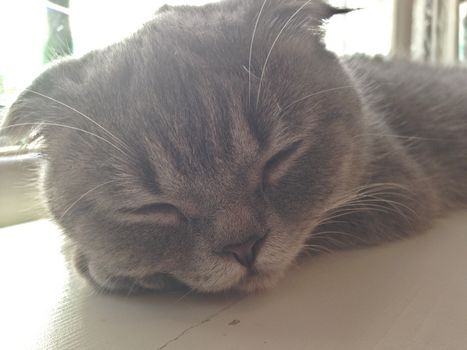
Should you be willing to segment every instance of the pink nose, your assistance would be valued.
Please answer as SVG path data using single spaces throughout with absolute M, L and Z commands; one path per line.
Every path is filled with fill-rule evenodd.
M 261 243 L 262 239 L 257 236 L 253 236 L 246 241 L 242 243 L 238 244 L 229 245 L 223 248 L 223 254 L 230 254 L 242 265 L 248 268 L 252 268 L 254 264 L 256 257 L 257 252 Z

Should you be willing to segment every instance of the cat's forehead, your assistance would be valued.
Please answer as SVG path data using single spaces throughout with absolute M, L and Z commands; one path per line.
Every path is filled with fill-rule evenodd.
M 261 48 L 261 33 L 257 33 L 256 51 L 250 52 L 252 26 L 236 22 L 235 16 L 228 17 L 233 27 L 214 26 L 194 16 L 193 18 L 203 26 L 196 31 L 188 32 L 175 25 L 177 18 L 170 18 L 153 21 L 143 30 L 123 43 L 98 53 L 92 63 L 95 70 L 86 93 L 86 103 L 92 107 L 91 114 L 103 119 L 103 123 L 112 130 L 118 129 L 118 136 L 129 145 L 138 164 L 149 169 L 146 173 L 154 177 L 166 187 L 175 187 L 197 178 L 219 179 L 220 183 L 228 183 L 235 173 L 241 174 L 258 162 L 304 137 L 313 126 L 313 113 L 303 113 L 293 105 L 305 95 L 301 90 L 320 89 L 309 84 L 302 89 L 297 66 L 282 60 L 292 54 L 279 51 L 283 41 L 279 42 L 262 77 L 260 53 L 264 56 L 267 51 Z M 308 64 L 306 70 L 310 74 Z

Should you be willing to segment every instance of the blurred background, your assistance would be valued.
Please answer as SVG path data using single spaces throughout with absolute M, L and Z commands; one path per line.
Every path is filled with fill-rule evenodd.
M 70 55 L 78 57 L 92 50 L 107 46 L 131 34 L 152 17 L 156 10 L 165 4 L 176 5 L 200 5 L 212 1 L 199 0 L 52 0 L 1 0 L 0 5 L 0 114 L 14 100 L 15 96 L 55 59 Z M 326 46 L 341 56 L 359 53 L 407 58 L 419 61 L 452 65 L 467 62 L 467 0 L 330 0 L 331 5 L 361 9 L 344 16 L 335 16 L 327 25 Z M 33 219 L 44 215 L 37 188 L 33 185 L 31 168 L 37 163 L 37 150 L 16 145 L 5 145 L 0 143 L 0 227 Z

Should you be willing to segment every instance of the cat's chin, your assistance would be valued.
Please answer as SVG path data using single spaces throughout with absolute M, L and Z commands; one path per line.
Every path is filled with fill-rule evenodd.
M 243 293 L 259 293 L 274 287 L 283 276 L 284 272 L 266 273 L 250 273 L 239 282 L 233 289 L 236 291 Z
M 137 278 L 129 276 L 116 275 L 112 275 L 105 273 L 88 261 L 88 260 L 83 254 L 76 254 L 74 259 L 75 266 L 79 273 L 94 286 L 97 291 L 118 294 L 138 294 L 157 291 L 160 292 L 192 289 L 200 293 L 204 293 L 213 294 L 227 291 L 231 291 L 250 294 L 251 293 L 258 293 L 274 287 L 283 276 L 285 269 L 271 270 L 254 269 L 254 271 L 238 270 L 236 275 L 225 279 L 230 281 L 225 284 L 214 283 L 210 284 L 193 285 L 188 282 L 182 282 L 170 275 L 161 273 L 157 273 Z

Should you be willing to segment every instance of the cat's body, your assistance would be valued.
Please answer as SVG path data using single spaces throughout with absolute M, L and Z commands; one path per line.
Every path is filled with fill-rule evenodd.
M 337 210 L 337 214 L 346 223 L 326 224 L 317 228 L 316 232 L 330 232 L 321 238 L 311 239 L 319 251 L 320 245 L 327 249 L 356 244 L 377 243 L 381 238 L 403 236 L 419 232 L 432 223 L 433 218 L 450 209 L 465 208 L 467 201 L 467 103 L 465 97 L 467 90 L 467 72 L 461 68 L 444 68 L 404 61 L 393 61 L 357 56 L 344 61 L 359 87 L 368 110 L 369 135 L 373 135 L 369 149 L 372 153 L 366 169 L 367 179 L 360 184 L 370 187 L 374 186 L 375 193 L 381 191 L 380 201 L 364 195 L 362 204 L 356 206 L 354 202 Z M 364 240 L 354 239 L 365 235 Z M 392 201 L 383 205 L 385 199 Z M 384 191 L 385 186 L 393 190 Z
M 460 203 L 467 203 L 467 184 L 466 180 L 467 160 L 467 146 L 464 141 L 467 136 L 467 102 L 465 98 L 467 91 L 467 71 L 463 68 L 446 68 L 410 63 L 405 61 L 385 62 L 376 59 L 354 58 L 350 65 L 354 73 L 364 85 L 368 87 L 369 100 L 375 111 L 380 112 L 382 117 L 405 150 L 421 167 L 432 182 L 434 189 L 439 192 L 442 207 L 456 206 Z
M 92 282 L 108 290 L 126 290 L 135 288 L 164 289 L 180 284 L 206 292 L 233 289 L 252 291 L 273 285 L 301 252 L 373 244 L 423 231 L 441 212 L 467 204 L 467 137 L 467 73 L 460 69 L 441 69 L 401 62 L 386 62 L 357 57 L 342 63 L 322 46 L 320 25 L 338 11 L 318 1 L 232 0 L 199 8 L 166 8 L 156 19 L 128 40 L 79 59 L 65 61 L 40 76 L 12 107 L 1 132 L 15 139 L 27 136 L 33 128 L 43 137 L 46 162 L 44 187 L 52 215 L 76 245 L 78 267 Z

